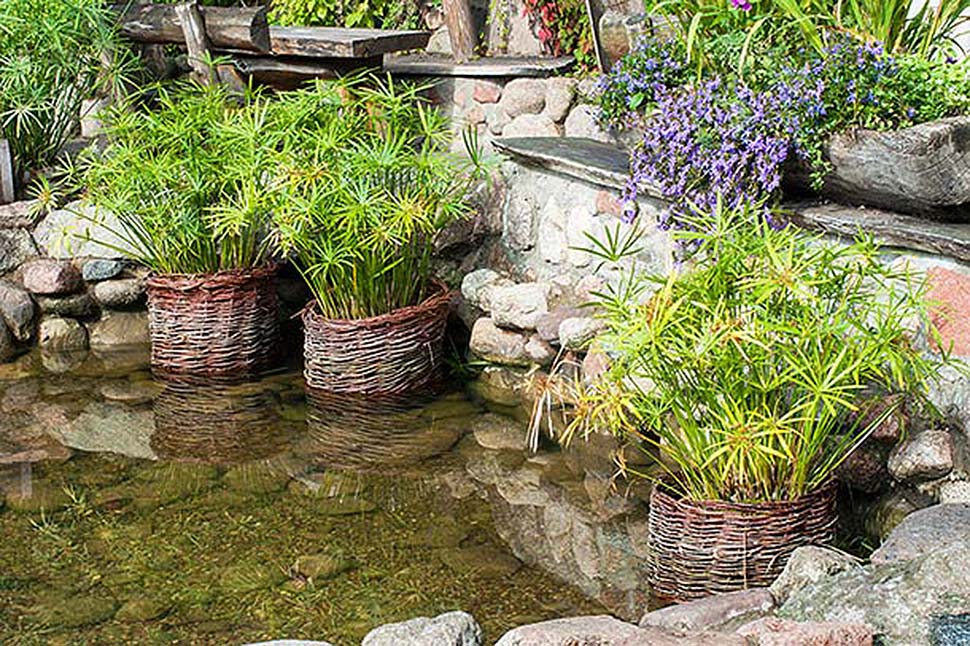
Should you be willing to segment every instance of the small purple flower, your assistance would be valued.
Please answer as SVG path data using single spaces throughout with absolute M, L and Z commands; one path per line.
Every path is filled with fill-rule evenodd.
M 732 4 L 734 8 L 739 9 L 746 12 L 752 9 L 751 3 L 747 0 L 731 0 Z

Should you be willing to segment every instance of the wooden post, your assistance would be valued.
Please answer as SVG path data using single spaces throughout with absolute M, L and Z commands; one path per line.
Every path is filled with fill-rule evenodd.
M 217 48 L 261 52 L 269 52 L 271 44 L 266 6 L 249 8 L 243 7 L 201 7 L 200 11 L 204 20 L 205 32 L 211 46 Z M 171 5 L 129 4 L 112 5 L 112 9 L 119 15 L 118 24 L 122 35 L 137 42 L 160 43 L 183 43 L 183 29 L 175 7 Z
M 12 155 L 8 140 L 4 139 L 0 139 L 0 204 L 5 204 L 14 202 L 16 198 L 15 192 L 14 171 L 14 167 Z
M 474 52 L 476 42 L 470 6 L 470 0 L 443 0 L 443 6 L 445 21 L 448 28 L 454 58 L 459 64 L 470 59 Z
M 183 33 L 188 54 L 188 62 L 193 71 L 194 78 L 200 83 L 206 85 L 212 84 L 218 81 L 218 76 L 210 64 L 209 45 L 205 30 L 205 25 L 197 0 L 191 0 L 175 7 Z

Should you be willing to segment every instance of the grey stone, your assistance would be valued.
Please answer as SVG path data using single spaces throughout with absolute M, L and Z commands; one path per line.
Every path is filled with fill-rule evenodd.
M 576 96 L 576 88 L 577 82 L 574 78 L 564 77 L 554 77 L 546 80 L 545 108 L 542 113 L 554 122 L 558 123 L 565 119 Z
M 966 503 L 970 504 L 970 481 L 964 480 L 948 480 L 940 483 L 938 494 L 940 504 L 957 503 Z
M 505 125 L 502 131 L 502 135 L 506 137 L 557 137 L 561 135 L 559 127 L 549 116 L 542 114 L 522 114 L 512 118 L 510 122 Z
M 96 259 L 88 260 L 82 267 L 82 276 L 85 281 L 90 282 L 95 282 L 110 279 L 119 275 L 123 270 L 125 265 L 121 260 L 103 259 Z
M 504 88 L 498 105 L 512 118 L 525 114 L 539 114 L 545 106 L 545 87 L 542 80 L 521 78 L 510 81 Z
M 726 634 L 703 634 L 687 637 L 675 636 L 661 629 L 653 627 L 642 628 L 607 615 L 600 615 L 551 620 L 519 627 L 506 632 L 494 646 L 707 646 L 714 644 L 721 646 L 740 646 L 747 643 L 741 636 Z
M 74 420 L 66 424 L 53 425 L 46 430 L 67 447 L 89 452 L 110 452 L 134 458 L 156 459 L 150 441 L 155 429 L 154 416 L 151 410 L 138 410 L 122 404 L 101 402 L 90 402 Z
M 534 235 L 535 226 L 538 214 L 538 210 L 534 198 L 521 192 L 512 192 L 502 223 L 503 241 L 509 248 L 515 251 L 525 251 L 534 247 L 536 243 Z
M 569 113 L 564 124 L 565 137 L 584 138 L 606 143 L 611 141 L 609 135 L 602 130 L 597 121 L 598 108 L 587 104 L 581 104 L 574 107 Z
M 517 406 L 524 400 L 531 382 L 529 371 L 494 365 L 485 368 L 473 385 L 473 389 L 479 396 L 487 401 L 506 406 Z
M 436 552 L 439 559 L 450 569 L 460 575 L 473 575 L 485 578 L 500 579 L 510 576 L 520 569 L 522 564 L 513 556 L 506 551 L 486 545 L 461 547 L 442 549 Z
M 69 262 L 50 259 L 39 259 L 27 263 L 22 270 L 22 278 L 25 289 L 33 294 L 48 295 L 62 295 L 76 292 L 83 287 L 83 282 L 80 272 Z
M 37 296 L 37 303 L 42 313 L 74 318 L 85 318 L 94 315 L 98 310 L 98 304 L 88 292 L 79 293 L 63 296 Z
M 147 313 L 142 312 L 106 312 L 99 321 L 89 324 L 90 344 L 92 348 L 100 348 L 120 346 L 144 345 L 150 342 Z
M 106 381 L 100 387 L 100 393 L 105 399 L 133 404 L 142 404 L 153 400 L 158 393 L 162 390 L 161 386 L 150 380 L 134 381 L 126 379 Z
M 53 258 L 91 257 L 95 258 L 116 259 L 137 256 L 137 250 L 117 232 L 125 231 L 120 220 L 109 212 L 77 201 L 67 205 L 64 209 L 52 211 L 38 225 L 33 234 L 38 246 Z
M 80 116 L 81 136 L 85 138 L 93 138 L 99 136 L 103 130 L 103 124 L 101 120 L 101 116 L 111 105 L 112 101 L 110 97 L 100 98 L 84 99 L 81 105 Z
M 801 621 L 824 621 L 867 624 L 888 644 L 930 644 L 930 628 L 932 617 L 965 613 L 970 606 L 970 569 L 966 565 L 970 560 L 970 543 L 964 540 L 941 546 L 925 556 L 913 560 L 874 564 L 848 570 L 794 593 L 779 611 L 780 616 Z
M 560 342 L 559 335 L 559 329 L 560 325 L 565 319 L 583 317 L 583 310 L 579 308 L 561 306 L 553 309 L 542 316 L 537 323 L 536 328 L 539 338 L 545 341 L 558 344 Z
M 754 588 L 752 589 L 715 595 L 694 601 L 675 605 L 646 613 L 639 622 L 640 627 L 659 627 L 680 634 L 693 633 L 704 630 L 726 630 L 735 628 L 742 624 L 764 616 L 773 610 L 775 606 L 774 598 L 767 588 Z
M 873 538 L 882 541 L 909 515 L 921 509 L 931 506 L 933 502 L 931 497 L 923 493 L 907 488 L 897 488 L 878 499 L 868 510 L 865 517 L 865 530 Z
M 84 350 L 88 349 L 88 336 L 83 325 L 74 319 L 55 317 L 46 317 L 41 320 L 39 335 L 39 344 L 42 350 L 53 352 L 68 352 Z
M 882 544 L 869 558 L 873 564 L 882 564 L 915 559 L 937 551 L 951 544 L 961 542 L 970 544 L 970 504 L 958 503 L 936 505 L 917 511 L 908 516 L 891 531 Z
M 482 629 L 470 614 L 460 611 L 453 611 L 432 618 L 420 617 L 408 621 L 381 626 L 371 631 L 364 638 L 360 646 L 482 646 Z
M 872 646 L 874 637 L 872 629 L 864 624 L 858 623 L 824 622 L 797 622 L 776 617 L 765 617 L 753 621 L 739 628 L 736 633 L 748 639 L 759 646 Z
M 590 317 L 565 318 L 560 324 L 558 334 L 560 343 L 563 348 L 570 350 L 585 350 L 588 345 L 604 327 L 600 320 Z
M 859 559 L 845 553 L 833 549 L 816 546 L 804 546 L 796 549 L 791 555 L 782 573 L 769 588 L 772 595 L 779 605 L 783 604 L 794 592 L 818 583 L 823 579 L 860 565 Z
M 0 229 L 0 273 L 5 273 L 14 270 L 29 258 L 37 254 L 37 249 L 29 232 L 23 229 Z
M 529 338 L 525 346 L 525 353 L 534 363 L 545 367 L 551 365 L 557 354 L 555 350 L 550 343 L 540 338 L 537 334 L 533 334 Z
M 491 291 L 494 287 L 514 284 L 510 280 L 502 276 L 497 272 L 487 268 L 476 270 L 465 275 L 461 285 L 461 292 L 464 299 L 470 304 L 486 312 L 491 311 Z
M 122 309 L 138 304 L 145 297 L 145 287 L 142 280 L 135 278 L 107 280 L 94 285 L 95 298 L 103 306 L 110 309 Z
M 35 306 L 29 294 L 24 290 L 6 281 L 0 281 L 0 314 L 3 320 L 9 328 L 14 338 L 21 341 L 26 341 L 32 336 L 34 328 Z
M 21 229 L 28 229 L 32 227 L 41 213 L 41 209 L 37 208 L 38 204 L 37 200 L 26 200 L 5 204 L 0 204 L 0 230 Z
M 477 320 L 472 328 L 470 347 L 472 353 L 487 361 L 504 365 L 517 365 L 526 366 L 532 363 L 524 347 L 529 339 L 526 335 L 497 327 L 492 319 L 488 317 L 482 317 Z
M 481 106 L 484 116 L 486 125 L 489 131 L 494 135 L 501 135 L 511 119 L 505 110 L 499 104 L 484 104 Z
M 527 429 L 521 424 L 506 416 L 493 413 L 489 413 L 482 415 L 476 416 L 471 425 L 471 430 L 476 442 L 485 449 L 494 450 L 507 450 L 524 451 L 527 447 Z
M 528 283 L 501 285 L 496 285 L 488 290 L 490 311 L 493 322 L 500 327 L 526 330 L 535 328 L 542 316 L 548 312 L 548 300 L 550 289 L 549 284 L 532 282 Z
M 930 429 L 902 442 L 894 449 L 889 458 L 888 468 L 893 477 L 904 482 L 931 480 L 947 475 L 953 469 L 953 441 L 949 431 L 938 429 Z
M 441 54 L 451 56 L 452 52 L 451 40 L 449 31 L 446 26 L 442 26 L 432 34 L 426 47 L 427 52 L 433 54 Z
M 244 646 L 334 646 L 328 642 L 318 641 L 296 640 L 282 639 L 262 642 L 249 643 Z

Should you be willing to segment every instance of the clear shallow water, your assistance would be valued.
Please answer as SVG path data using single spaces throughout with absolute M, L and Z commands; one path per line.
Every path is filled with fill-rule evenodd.
M 0 489 L 5 505 L 0 514 L 0 644 L 149 643 L 224 644 L 278 637 L 326 639 L 336 644 L 355 644 L 375 625 L 457 609 L 473 612 L 492 641 L 513 625 L 566 615 L 604 612 L 603 606 L 548 573 L 519 562 L 499 534 L 527 544 L 534 537 L 509 529 L 525 517 L 504 518 L 510 507 L 499 508 L 469 477 L 469 472 L 496 479 L 525 461 L 522 425 L 485 411 L 460 392 L 443 394 L 430 401 L 377 402 L 306 396 L 297 370 L 282 371 L 258 382 L 236 386 L 152 380 L 142 351 L 100 357 L 42 357 L 36 353 L 0 368 Z M 557 455 L 532 458 L 549 473 Z M 588 474 L 575 481 L 582 495 L 591 487 Z M 548 495 L 535 486 L 508 495 Z M 536 510 L 552 505 L 539 499 Z

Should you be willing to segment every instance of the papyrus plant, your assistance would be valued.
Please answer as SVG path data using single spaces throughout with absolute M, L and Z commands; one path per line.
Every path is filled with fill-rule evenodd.
M 698 249 L 691 260 L 664 276 L 641 276 L 628 272 L 612 287 L 596 296 L 608 328 L 597 344 L 614 358 L 610 372 L 582 394 L 568 433 L 574 433 L 603 424 L 658 451 L 666 480 L 680 494 L 691 499 L 747 502 L 793 499 L 820 486 L 882 418 L 865 427 L 849 421 L 864 395 L 875 392 L 904 394 L 889 401 L 926 403 L 926 389 L 943 364 L 951 361 L 927 312 L 925 282 L 908 268 L 887 262 L 871 239 L 860 237 L 850 244 L 832 243 L 793 228 L 773 229 L 750 209 L 728 211 L 720 205 L 696 230 L 676 233 Z M 602 239 L 590 249 L 606 262 L 621 264 L 623 257 L 636 252 L 635 233 Z M 932 342 L 934 352 L 916 336 Z

